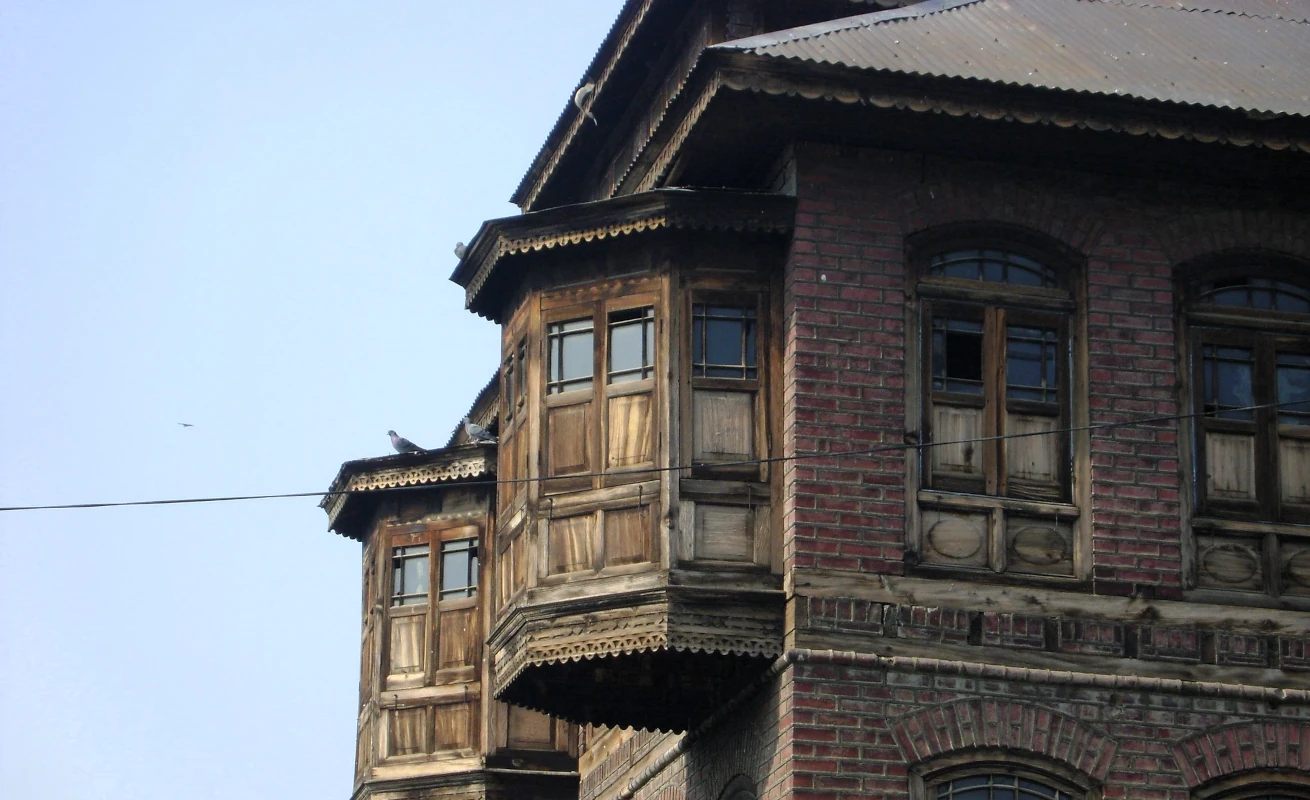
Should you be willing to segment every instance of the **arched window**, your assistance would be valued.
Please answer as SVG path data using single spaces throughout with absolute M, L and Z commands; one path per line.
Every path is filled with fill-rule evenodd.
M 1229 774 L 1217 780 L 1208 782 L 1194 791 L 1194 800 L 1310 800 L 1310 776 L 1304 770 L 1284 769 L 1268 769 Z
M 1037 757 L 1030 759 L 1021 758 L 1012 753 L 998 750 L 972 750 L 958 752 L 911 768 L 911 800 L 1091 800 L 1098 795 L 1088 777 L 1064 764 Z
M 918 483 L 918 524 L 912 533 L 911 556 L 924 569 L 959 569 L 1075 579 L 1075 539 L 1080 535 L 1079 510 L 1073 495 L 1075 452 L 1085 447 L 1070 431 L 1080 407 L 1081 370 L 1076 361 L 1080 299 L 1076 277 L 1080 260 L 1065 247 L 1034 232 L 1004 227 L 968 225 L 926 232 L 910 238 L 910 259 L 915 269 L 912 286 L 919 330 L 919 428 L 922 447 L 914 476 Z
M 1071 800 L 1070 794 L 1041 782 L 1012 775 L 988 774 L 962 777 L 938 783 L 931 797 L 935 800 Z
M 1278 523 L 1310 523 L 1310 279 L 1310 264 L 1261 253 L 1234 253 L 1210 259 L 1187 270 L 1182 291 L 1186 317 L 1188 370 L 1192 407 L 1199 416 L 1193 422 L 1194 531 L 1196 547 L 1195 580 L 1197 588 L 1273 595 L 1310 595 L 1310 538 Z

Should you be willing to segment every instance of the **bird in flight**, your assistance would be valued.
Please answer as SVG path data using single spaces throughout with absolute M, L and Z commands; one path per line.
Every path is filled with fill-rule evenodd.
M 194 427 L 194 425 L 190 423 L 180 422 L 176 423 L 181 427 L 185 428 L 189 428 Z
M 426 450 L 403 437 L 398 436 L 394 430 L 389 430 L 388 433 L 393 447 L 397 453 L 421 453 L 426 452 Z
M 585 107 L 588 101 L 594 93 L 595 89 L 595 82 L 589 81 L 577 89 L 573 98 L 574 105 L 583 113 L 584 117 L 591 120 L 594 124 L 598 126 L 598 121 L 592 113 Z

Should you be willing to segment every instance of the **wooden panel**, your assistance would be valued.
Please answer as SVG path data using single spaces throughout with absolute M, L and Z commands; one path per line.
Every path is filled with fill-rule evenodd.
M 513 582 L 512 586 L 514 594 L 527 586 L 530 563 L 528 542 L 529 537 L 525 529 L 513 541 L 510 548 L 512 552 Z
M 1303 595 L 1310 595 L 1310 541 L 1285 540 L 1280 543 L 1281 582 L 1282 594 Z
M 651 561 L 653 557 L 652 550 L 652 518 L 650 505 L 637 508 L 610 511 L 604 513 L 604 566 L 614 566 Z
M 471 703 L 451 703 L 435 707 L 434 732 L 434 749 L 439 750 L 465 749 L 476 746 L 473 721 L 473 710 L 476 706 Z
M 754 392 L 697 390 L 693 394 L 693 458 L 697 461 L 723 461 L 746 460 L 754 457 L 753 437 L 754 425 Z
M 1005 522 L 1007 572 L 1073 576 L 1073 531 L 1072 520 L 1060 521 L 1018 517 L 1008 517 Z
M 1289 438 L 1284 437 L 1279 439 L 1279 461 L 1281 496 L 1284 502 L 1299 504 L 1310 504 L 1310 440 Z
M 1252 501 L 1256 499 L 1254 475 L 1255 453 L 1254 437 L 1250 435 L 1206 432 L 1206 467 L 1208 472 L 1206 484 L 1206 496 L 1211 499 Z
M 549 520 L 548 525 L 548 574 L 560 574 L 593 569 L 593 533 L 595 518 L 593 514 Z
M 987 533 L 989 518 L 986 514 L 973 514 L 929 509 L 922 512 L 921 519 L 923 544 L 921 557 L 924 563 L 958 566 L 985 567 L 988 561 Z
M 608 402 L 608 418 L 607 467 L 612 468 L 630 467 L 651 463 L 654 457 L 653 444 L 652 396 L 647 392 L 610 398 Z
M 751 523 L 751 510 L 743 506 L 720 506 L 696 503 L 695 559 L 753 562 L 754 553 L 754 527 Z
M 930 448 L 932 472 L 937 475 L 982 478 L 982 443 L 962 441 L 978 439 L 983 435 L 983 408 L 955 407 L 938 404 L 933 406 L 933 441 L 938 442 L 963 442 L 958 444 L 936 445 Z
M 418 614 L 394 618 L 390 622 L 390 638 L 389 659 L 390 675 L 396 675 L 423 672 L 422 654 L 425 648 L 425 632 L 426 614 Z
M 1006 435 L 1018 437 L 1005 441 L 1007 473 L 1010 477 L 1025 481 L 1054 483 L 1059 480 L 1060 465 L 1059 452 L 1059 436 L 1054 434 L 1039 436 L 1030 434 L 1042 432 L 1052 432 L 1058 429 L 1059 418 L 1055 416 L 1046 416 L 1009 413 L 1007 417 Z
M 589 439 L 589 419 L 590 403 L 573 404 L 549 409 L 547 426 L 548 476 L 555 477 L 591 472 L 588 443 Z
M 1206 536 L 1197 536 L 1197 579 L 1199 587 L 1208 588 L 1250 590 L 1263 590 L 1262 551 L 1259 540 Z
M 474 665 L 477 661 L 480 633 L 477 621 L 477 607 L 473 606 L 468 608 L 440 611 L 438 615 L 438 669 L 443 669 Z
M 510 706 L 508 716 L 508 747 L 519 749 L 552 749 L 554 720 L 545 714 L 515 706 Z
M 427 752 L 427 708 L 394 709 L 389 711 L 388 756 L 410 755 Z
M 356 758 L 356 777 L 361 776 L 372 766 L 373 730 L 372 714 L 367 713 L 360 716 L 360 723 L 357 729 Z

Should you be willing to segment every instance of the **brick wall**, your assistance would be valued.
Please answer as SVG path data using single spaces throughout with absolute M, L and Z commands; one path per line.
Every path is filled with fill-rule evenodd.
M 903 443 L 905 435 L 906 269 L 903 244 L 908 235 L 948 223 L 990 221 L 1029 228 L 1062 242 L 1086 258 L 1087 367 L 1092 425 L 1179 413 L 1173 271 L 1179 263 L 1205 253 L 1242 246 L 1263 246 L 1310 257 L 1310 220 L 1271 210 L 1219 211 L 1217 205 L 1239 201 L 1233 194 L 1198 199 L 1195 189 L 1154 184 L 1133 187 L 1128 180 L 805 144 L 797 148 L 798 213 L 794 243 L 784 276 L 785 357 L 783 422 L 785 455 L 805 457 L 784 467 L 784 552 L 787 565 L 892 574 L 903 573 L 906 458 L 900 453 L 841 455 L 850 451 Z M 1183 584 L 1179 424 L 1169 422 L 1096 431 L 1091 435 L 1092 575 L 1095 593 L 1179 598 Z

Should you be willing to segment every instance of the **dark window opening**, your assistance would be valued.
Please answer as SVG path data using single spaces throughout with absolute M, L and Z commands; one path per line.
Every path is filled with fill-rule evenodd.
M 591 318 L 549 324 L 547 340 L 549 357 L 549 372 L 547 386 L 547 394 L 554 394 L 591 387 L 593 371 L 593 322 Z
M 391 605 L 396 606 L 424 604 L 428 602 L 429 586 L 429 549 L 427 545 L 419 545 L 393 548 L 392 555 L 393 586 Z
M 614 312 L 609 315 L 609 340 L 607 382 L 613 384 L 644 380 L 653 376 L 654 366 L 654 310 L 650 307 Z
M 455 540 L 441 543 L 441 573 L 439 599 L 463 598 L 476 596 L 478 569 L 478 552 L 476 539 Z
M 983 325 L 978 322 L 954 320 L 937 317 L 932 320 L 932 382 L 934 390 L 976 395 L 983 394 Z
M 698 304 L 693 307 L 692 356 L 692 375 L 698 377 L 725 378 L 752 380 L 757 377 L 757 324 L 755 308 L 716 306 Z

